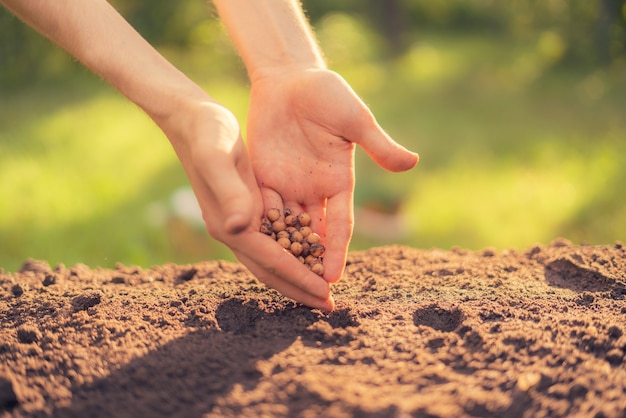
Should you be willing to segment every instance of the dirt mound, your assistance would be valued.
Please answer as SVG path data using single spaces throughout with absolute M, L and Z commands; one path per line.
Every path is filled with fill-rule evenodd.
M 217 261 L 184 266 L 166 265 L 146 269 L 118 265 L 114 270 L 91 269 L 84 265 L 51 267 L 45 262 L 29 260 L 18 273 L 0 273 L 0 417 L 44 416 L 191 417 L 211 416 L 440 417 L 484 416 L 529 417 L 575 415 L 595 417 L 626 417 L 626 250 L 619 242 L 612 246 L 576 246 L 560 239 L 547 246 L 537 246 L 524 251 L 421 250 L 394 245 L 350 254 L 344 279 L 333 287 L 338 310 L 328 314 L 296 305 L 261 285 L 239 264 Z

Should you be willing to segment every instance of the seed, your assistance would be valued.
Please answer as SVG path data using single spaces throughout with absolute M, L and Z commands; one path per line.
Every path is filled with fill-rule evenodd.
M 286 226 L 284 222 L 280 220 L 277 220 L 272 223 L 272 227 L 273 231 L 277 233 L 281 231 L 285 230 Z
M 310 227 L 311 217 L 305 211 L 295 216 L 290 208 L 285 208 L 282 214 L 278 208 L 272 208 L 267 211 L 266 216 L 261 219 L 260 232 L 272 237 L 281 247 L 296 257 L 302 263 L 308 266 L 312 271 L 321 276 L 324 274 L 324 268 L 322 264 L 322 257 L 325 251 L 325 247 L 321 243 L 321 238 L 319 234 L 313 232 Z M 285 216 L 284 220 L 281 215 Z
M 291 226 L 295 226 L 297 223 L 298 219 L 296 216 L 292 215 L 287 215 L 285 218 L 285 224 Z
M 321 238 L 317 233 L 313 232 L 306 237 L 307 241 L 311 244 L 319 243 L 321 240 Z
M 280 217 L 280 210 L 276 208 L 272 208 L 268 210 L 266 215 L 267 217 L 270 221 L 271 222 L 277 221 Z
M 325 252 L 325 248 L 322 244 L 316 243 L 313 244 L 311 244 L 310 251 L 310 255 L 317 258 L 322 256 Z
M 303 242 L 304 238 L 301 232 L 297 231 L 293 231 L 290 235 L 290 238 L 292 242 L 299 242 L 299 243 Z
M 290 250 L 293 255 L 297 257 L 302 253 L 303 247 L 301 243 L 299 242 L 292 242 L 290 246 Z
M 303 250 L 301 254 L 301 255 L 305 257 L 309 255 L 310 253 L 310 248 L 311 244 L 310 244 L 305 240 L 303 241 L 302 242 Z
M 277 240 L 281 238 L 285 238 L 289 239 L 290 235 L 286 230 L 282 230 L 284 231 L 281 231 L 276 234 L 276 238 Z
M 273 232 L 272 226 L 269 222 L 265 222 L 265 221 L 261 223 L 260 232 L 261 232 L 266 235 L 271 235 Z
M 322 263 L 320 262 L 315 262 L 317 263 L 313 263 L 310 268 L 312 272 L 320 276 L 323 276 L 324 272 L 324 268 Z
M 289 249 L 291 245 L 291 243 L 289 239 L 287 238 L 279 238 L 277 241 L 277 242 L 281 247 L 285 249 Z
M 310 215 L 308 213 L 304 212 L 303 212 L 298 215 L 298 221 L 302 227 L 310 225 L 311 219 Z

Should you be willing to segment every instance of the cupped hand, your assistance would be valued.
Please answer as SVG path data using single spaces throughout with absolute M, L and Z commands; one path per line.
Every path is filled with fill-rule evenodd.
M 170 140 L 185 170 L 200 205 L 207 230 L 211 236 L 227 245 L 241 262 L 261 281 L 288 297 L 312 307 L 331 311 L 334 306 L 328 282 L 313 274 L 269 237 L 259 232 L 260 222 L 263 210 L 261 197 L 240 132 L 239 126 L 232 113 L 220 105 L 207 100 L 190 105 L 180 109 L 180 114 L 157 122 Z
M 360 145 L 377 164 L 390 171 L 403 171 L 415 167 L 419 157 L 392 140 L 381 128 L 370 111 L 345 81 L 336 73 L 323 69 L 292 69 L 285 71 L 267 72 L 261 76 L 252 78 L 252 89 L 248 120 L 248 147 L 253 169 L 263 197 L 265 209 L 288 207 L 296 212 L 305 210 L 312 216 L 312 229 L 321 236 L 326 247 L 324 258 L 324 278 L 329 282 L 336 282 L 342 275 L 353 230 L 354 158 L 355 143 Z

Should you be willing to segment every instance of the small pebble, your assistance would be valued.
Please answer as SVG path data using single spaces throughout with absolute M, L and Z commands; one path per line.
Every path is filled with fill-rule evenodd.
M 52 274 L 46 274 L 46 275 L 42 283 L 45 287 L 56 284 L 56 275 Z
M 11 291 L 15 298 L 16 297 L 20 297 L 24 292 L 24 291 L 21 285 L 17 284 L 16 284 L 12 286 Z

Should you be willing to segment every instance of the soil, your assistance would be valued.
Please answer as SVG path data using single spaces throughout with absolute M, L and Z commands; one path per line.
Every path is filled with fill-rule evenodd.
M 84 265 L 50 267 L 47 262 L 28 260 L 18 273 L 0 273 L 0 417 L 48 416 L 145 417 L 257 416 L 332 417 L 449 417 L 480 416 L 530 417 L 555 416 L 626 417 L 626 250 L 620 242 L 609 246 L 577 246 L 561 239 L 549 244 L 518 251 L 423 250 L 399 246 L 388 246 L 350 254 L 344 279 L 333 287 L 338 309 L 329 314 L 297 305 L 258 283 L 241 265 L 222 261 L 185 265 L 163 265 L 148 269 L 119 265 L 114 269 L 92 269 Z

